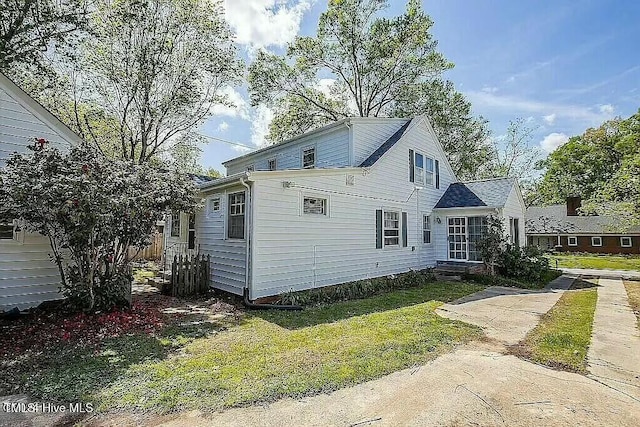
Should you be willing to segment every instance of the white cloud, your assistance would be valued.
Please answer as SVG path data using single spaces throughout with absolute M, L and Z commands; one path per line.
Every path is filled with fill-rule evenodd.
M 230 87 L 227 87 L 220 92 L 234 105 L 230 106 L 221 104 L 217 104 L 212 107 L 211 111 L 213 115 L 220 116 L 239 117 L 246 120 L 249 120 L 248 103 L 238 91 Z
M 498 88 L 496 87 L 489 86 L 485 86 L 481 89 L 483 92 L 490 93 L 494 93 L 498 91 Z
M 554 111 L 555 118 L 564 118 L 582 122 L 590 126 L 602 124 L 600 123 L 611 118 L 611 114 L 604 112 L 599 108 L 596 109 L 579 105 L 545 102 L 538 101 L 510 96 L 498 95 L 481 91 L 470 91 L 465 93 L 473 104 L 489 108 L 505 111 L 512 115 L 537 114 L 543 114 L 549 111 Z
M 551 133 L 545 137 L 540 143 L 541 148 L 546 152 L 549 153 L 553 152 L 556 149 L 567 142 L 569 138 L 566 134 L 562 133 Z
M 610 104 L 599 105 L 599 109 L 601 113 L 606 114 L 611 116 L 614 114 L 615 110 L 614 106 Z
M 543 116 L 543 120 L 549 125 L 553 125 L 554 124 L 557 117 L 558 116 L 554 113 L 551 114 Z
M 220 132 L 224 132 L 229 129 L 229 125 L 227 122 L 223 121 L 218 125 L 217 130 Z
M 257 48 L 271 46 L 284 46 L 298 34 L 303 14 L 308 11 L 315 0 L 225 0 L 225 13 L 227 21 L 236 34 L 237 43 L 248 45 Z
M 316 84 L 317 89 L 321 91 L 325 96 L 330 96 L 331 94 L 331 86 L 337 81 L 334 79 L 327 78 L 323 79 L 320 79 L 317 85 Z
M 264 105 L 259 105 L 255 110 L 252 120 L 252 133 L 251 140 L 253 144 L 259 147 L 262 147 L 268 144 L 266 138 L 269 133 L 269 126 L 274 116 L 273 111 Z

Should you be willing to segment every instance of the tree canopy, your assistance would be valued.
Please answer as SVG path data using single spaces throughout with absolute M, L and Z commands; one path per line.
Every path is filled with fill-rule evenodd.
M 385 0 L 329 0 L 327 11 L 320 16 L 316 36 L 299 36 L 288 46 L 286 54 L 281 56 L 261 50 L 249 69 L 249 82 L 252 105 L 264 104 L 275 110 L 275 117 L 271 124 L 269 139 L 274 143 L 348 116 L 380 116 L 403 117 L 425 114 L 429 116 L 457 174 L 462 178 L 475 176 L 478 167 L 490 157 L 490 149 L 485 143 L 488 133 L 485 121 L 472 117 L 470 103 L 441 75 L 454 66 L 437 49 L 437 42 L 431 33 L 432 20 L 422 9 L 419 0 L 410 0 L 403 15 L 389 18 L 381 15 L 388 5 Z

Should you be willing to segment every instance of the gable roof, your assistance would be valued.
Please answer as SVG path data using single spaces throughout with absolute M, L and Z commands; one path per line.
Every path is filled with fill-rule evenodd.
M 515 184 L 515 178 L 497 178 L 492 179 L 464 182 L 452 183 L 447 189 L 434 208 L 480 207 L 487 207 L 500 208 L 504 207 L 511 192 Z
M 72 130 L 57 117 L 41 104 L 23 90 L 7 76 L 0 72 L 0 87 L 4 89 L 10 97 L 14 99 L 18 102 L 32 114 L 38 118 L 49 127 L 69 142 L 81 143 L 82 139 Z
M 369 167 L 376 163 L 382 156 L 400 140 L 405 133 L 410 124 L 412 123 L 413 119 L 410 119 L 402 126 L 390 137 L 377 149 L 367 158 L 360 164 L 360 167 Z
M 604 216 L 567 216 L 567 209 L 565 204 L 558 204 L 543 207 L 537 206 L 529 207 L 526 211 L 526 234 L 544 234 L 557 235 L 559 231 L 562 234 L 591 234 L 595 235 L 604 234 L 640 234 L 640 227 L 633 227 L 623 233 L 616 231 L 617 222 L 614 217 Z

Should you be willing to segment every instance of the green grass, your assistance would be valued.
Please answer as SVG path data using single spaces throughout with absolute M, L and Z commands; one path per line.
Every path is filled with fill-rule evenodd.
M 629 303 L 637 318 L 638 328 L 640 328 L 640 281 L 625 281 L 624 283 L 628 297 Z
M 582 373 L 586 372 L 586 358 L 591 336 L 593 320 L 596 305 L 597 295 L 596 287 L 566 291 L 552 309 L 542 317 L 541 323 L 527 335 L 524 341 L 513 349 L 515 353 L 542 364 L 552 367 Z
M 623 256 L 607 255 L 560 254 L 550 256 L 551 267 L 555 267 L 555 262 L 557 259 L 559 268 L 574 268 L 597 269 L 628 270 L 633 270 L 640 271 L 640 256 L 634 255 Z
M 102 410 L 122 409 L 161 412 L 189 409 L 217 410 L 227 407 L 274 400 L 286 396 L 300 396 L 331 390 L 372 379 L 405 368 L 425 363 L 457 345 L 481 336 L 481 330 L 473 326 L 439 317 L 434 311 L 441 303 L 481 290 L 482 286 L 463 283 L 434 283 L 422 287 L 398 291 L 362 300 L 344 302 L 298 312 L 262 311 L 250 312 L 229 328 L 217 327 L 207 330 L 197 327 L 191 334 L 183 329 L 169 330 L 160 337 L 135 335 L 108 341 L 98 354 L 71 348 L 45 355 L 46 359 L 23 370 L 22 387 L 36 396 L 65 401 L 83 400 L 97 402 Z
M 486 286 L 498 286 L 515 287 L 523 289 L 542 289 L 546 287 L 548 283 L 562 275 L 562 271 L 551 269 L 544 273 L 540 281 L 534 281 L 510 278 L 498 275 L 493 276 L 486 274 L 468 274 L 463 276 L 465 280 L 467 280 L 482 284 Z

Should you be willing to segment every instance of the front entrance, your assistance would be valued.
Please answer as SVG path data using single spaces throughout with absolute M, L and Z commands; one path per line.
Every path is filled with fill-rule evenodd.
M 448 258 L 451 260 L 467 260 L 467 228 L 466 217 L 450 217 L 448 220 L 448 241 L 449 245 Z

